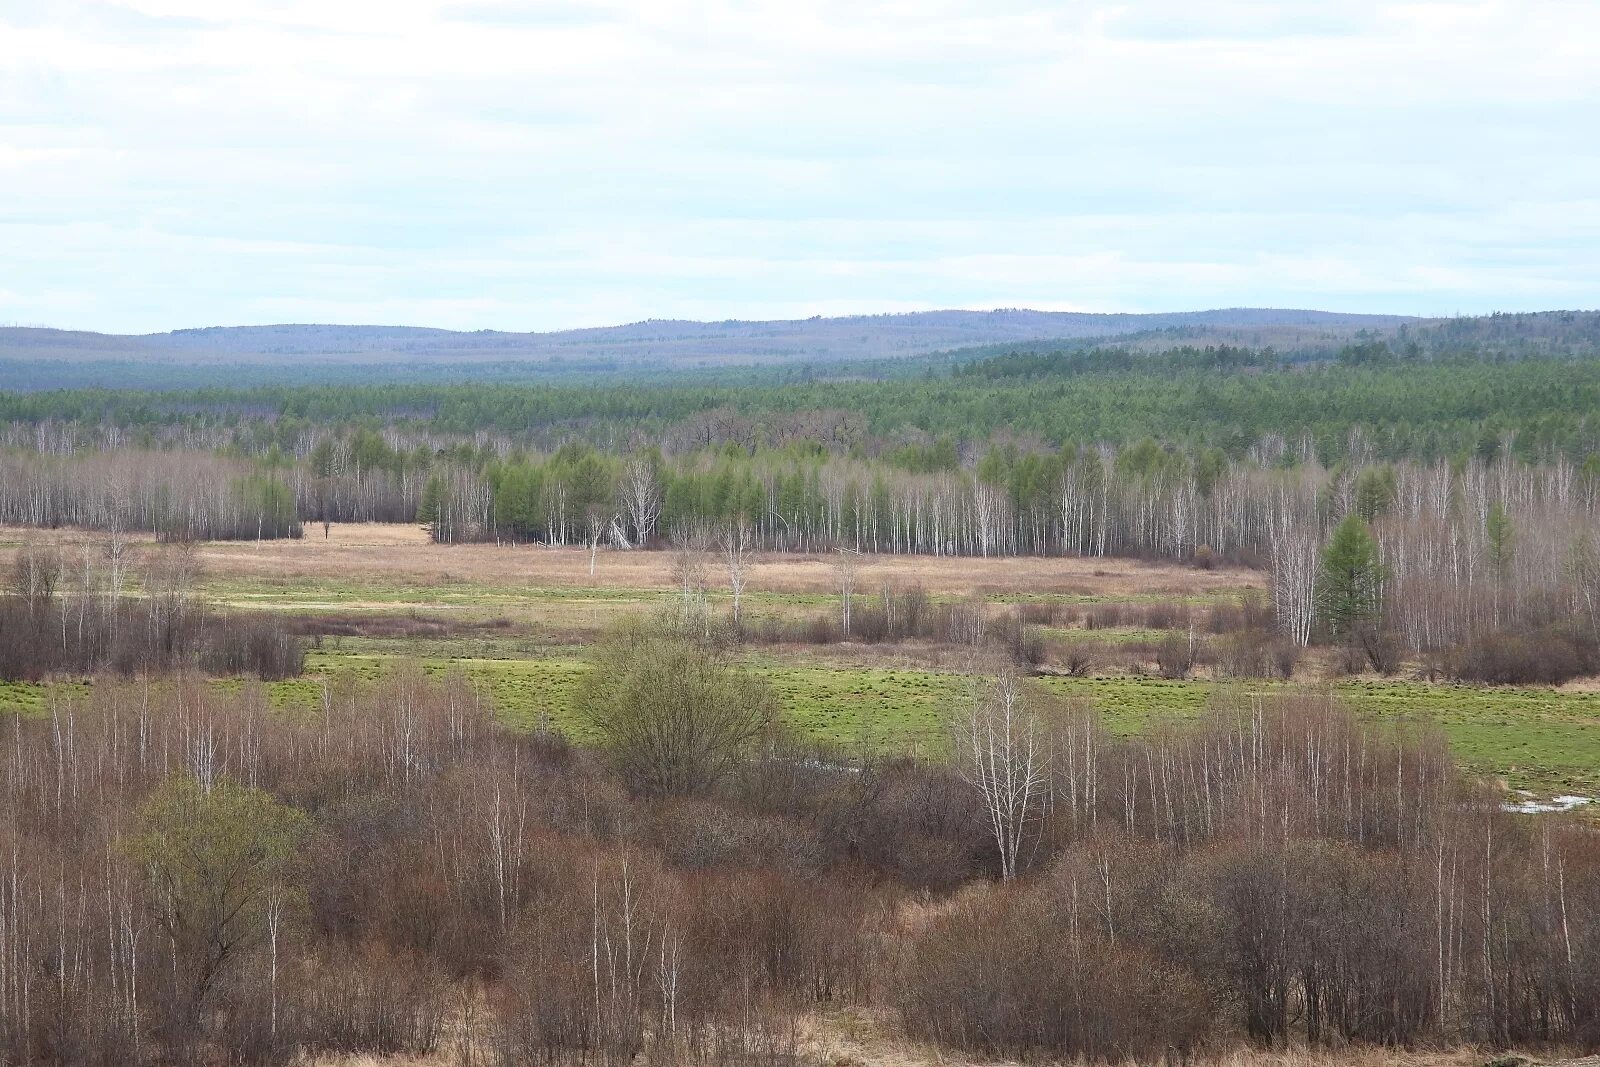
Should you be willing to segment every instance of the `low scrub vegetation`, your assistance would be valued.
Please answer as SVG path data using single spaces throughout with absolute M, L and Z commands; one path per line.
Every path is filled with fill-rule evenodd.
M 762 711 L 761 686 L 690 632 L 621 636 L 597 654 L 580 708 L 601 721 L 600 747 L 578 750 L 550 732 L 506 733 L 465 679 L 400 671 L 373 685 L 329 687 L 314 714 L 272 715 L 259 687 L 232 694 L 185 680 L 95 688 L 80 700 L 15 724 L 1 761 L 0 1061 L 71 1064 L 282 1063 L 323 1053 L 428 1053 L 449 1035 L 488 1064 L 779 1061 L 802 1053 L 800 1015 L 828 1005 L 887 1005 L 913 1036 L 984 1055 L 1099 1060 L 1212 1053 L 1242 1043 L 1600 1047 L 1600 847 L 1584 824 L 1511 815 L 1456 770 L 1438 739 L 1367 729 L 1326 698 L 1263 698 L 1131 741 L 1107 735 L 1094 712 L 1005 671 L 950 709 L 957 728 L 950 762 L 850 761 L 784 743 Z
M 304 668 L 304 646 L 279 615 L 225 614 L 211 612 L 192 592 L 199 572 L 191 552 L 183 548 L 165 549 L 137 568 L 141 595 L 131 595 L 124 589 L 134 568 L 131 558 L 115 558 L 104 564 L 85 554 L 73 559 L 56 550 L 30 544 L 17 556 L 8 590 L 0 593 L 0 681 L 36 680 L 54 675 L 157 674 L 195 668 L 216 676 L 252 675 L 266 681 L 298 676 Z
M 1455 680 L 1495 684 L 1530 685 L 1558 685 L 1575 679 L 1600 673 L 1600 634 L 1569 626 L 1551 626 L 1524 632 L 1501 632 L 1480 634 L 1449 649 L 1440 659 L 1440 665 L 1447 676 Z

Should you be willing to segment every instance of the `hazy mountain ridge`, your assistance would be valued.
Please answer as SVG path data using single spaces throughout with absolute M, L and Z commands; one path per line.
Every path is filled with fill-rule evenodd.
M 486 331 L 462 332 L 422 327 L 293 324 L 185 329 L 162 334 L 118 335 L 36 328 L 0 328 L 0 359 L 147 360 L 200 363 L 241 359 L 269 363 L 306 357 L 365 362 L 430 359 L 453 362 L 524 360 L 606 360 L 695 365 L 799 361 L 823 362 L 910 356 L 981 344 L 1118 336 L 1170 329 L 1324 328 L 1345 335 L 1361 329 L 1383 331 L 1426 320 L 1390 315 L 1363 315 L 1295 309 L 1238 308 L 1156 314 L 1107 314 L 1003 309 L 992 311 L 940 311 L 795 320 L 701 322 L 684 320 L 650 320 L 622 325 L 540 333 Z
M 198 328 L 151 335 L 114 335 L 36 328 L 0 328 L 0 391 L 29 392 L 77 388 L 174 390 L 252 385 L 491 382 L 630 382 L 635 384 L 881 378 L 944 372 L 951 366 L 999 357 L 1105 348 L 1157 355 L 1178 348 L 1230 347 L 1271 352 L 1291 363 L 1341 359 L 1354 345 L 1360 358 L 1600 359 L 1600 311 L 1557 311 L 1434 319 L 1277 309 L 1235 309 L 1144 315 L 1041 312 L 1015 309 L 988 312 L 950 311 L 798 320 L 701 322 L 665 319 L 552 333 L 463 332 L 417 327 L 316 325 Z

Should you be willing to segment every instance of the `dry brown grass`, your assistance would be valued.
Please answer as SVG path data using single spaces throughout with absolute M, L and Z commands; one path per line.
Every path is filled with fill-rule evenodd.
M 802 1020 L 803 1056 L 825 1067 L 999 1067 L 1011 1061 L 981 1060 L 962 1053 L 912 1041 L 901 1035 L 888 1013 L 864 1009 L 849 1009 L 809 1016 Z M 1265 1050 L 1238 1048 L 1193 1061 L 1211 1067 L 1479 1067 L 1492 1057 L 1486 1051 L 1470 1048 L 1439 1051 L 1409 1051 L 1379 1048 Z M 456 1067 L 463 1062 L 459 1050 L 450 1049 L 424 1057 L 401 1056 L 388 1058 L 363 1055 L 317 1058 L 305 1061 L 302 1067 Z M 1530 1064 L 1544 1063 L 1551 1067 L 1600 1067 L 1600 1057 L 1578 1061 L 1528 1060 Z M 1145 1067 L 1131 1060 L 1124 1067 Z
M 1217 1067 L 1469 1067 L 1480 1067 L 1487 1057 L 1482 1051 L 1469 1048 L 1441 1051 L 1409 1051 L 1383 1048 L 1366 1047 L 1351 1049 L 1236 1050 L 1222 1055 L 1211 1061 Z
M 307 536 L 299 541 L 209 542 L 198 547 L 203 562 L 213 574 L 246 578 L 378 579 L 422 586 L 462 581 L 489 586 L 563 588 L 668 589 L 673 585 L 670 552 L 601 550 L 593 578 L 586 549 L 482 544 L 443 546 L 431 544 L 420 526 L 384 524 L 334 524 L 325 540 L 320 526 L 307 526 Z M 864 593 L 887 581 L 905 585 L 920 584 L 932 594 L 1143 596 L 1189 596 L 1264 585 L 1261 573 L 1232 567 L 1205 572 L 1177 564 L 1115 559 L 1049 558 L 969 558 L 869 555 L 862 559 L 856 587 Z M 824 593 L 834 590 L 837 580 L 830 555 L 760 555 L 750 575 L 750 589 L 781 593 Z M 103 535 L 77 530 L 42 531 L 0 528 L 0 566 L 8 566 L 17 542 L 33 539 L 71 546 L 103 542 Z M 720 584 L 720 573 L 710 571 L 713 584 Z
M 899 1034 L 892 1018 L 882 1013 L 850 1009 L 807 1019 L 804 1031 L 808 1048 L 826 1067 L 993 1067 L 1010 1061 L 979 1060 L 965 1054 L 912 1041 Z M 1481 1050 L 1469 1048 L 1439 1051 L 1410 1051 L 1380 1048 L 1262 1050 L 1244 1047 L 1199 1057 L 1193 1062 L 1214 1067 L 1481 1067 L 1490 1056 Z M 1600 1061 L 1581 1061 L 1585 1067 L 1600 1067 Z M 1145 1067 L 1138 1061 L 1128 1061 L 1126 1067 Z
M 459 1067 L 461 1060 L 458 1054 L 453 1051 L 442 1051 L 426 1056 L 414 1056 L 400 1055 L 387 1057 L 362 1054 L 345 1056 L 319 1057 L 299 1060 L 300 1067 Z

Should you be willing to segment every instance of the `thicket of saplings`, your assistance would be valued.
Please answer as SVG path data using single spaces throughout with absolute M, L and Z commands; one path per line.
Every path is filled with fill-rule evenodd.
M 191 592 L 200 572 L 189 546 L 165 547 L 141 561 L 126 542 L 113 538 L 93 551 L 71 552 L 35 543 L 22 545 L 0 598 L 0 681 L 35 681 L 53 675 L 151 675 L 193 667 L 214 676 L 250 675 L 265 681 L 300 675 L 304 664 L 304 644 L 277 615 L 212 612 Z M 128 589 L 136 581 L 137 596 Z
M 775 730 L 773 693 L 709 646 L 675 632 L 640 628 L 608 638 L 575 699 L 599 743 L 581 750 L 548 735 L 505 732 L 466 681 L 403 672 L 374 687 L 330 687 L 319 712 L 272 714 L 259 687 L 226 696 L 202 684 L 106 685 L 43 718 L 14 720 L 0 769 L 0 1062 L 65 1064 L 276 1063 L 323 1052 L 426 1052 L 450 1041 L 483 1063 L 774 1062 L 803 1054 L 802 1015 L 849 1004 L 879 1010 L 913 1037 L 983 1054 L 1095 1059 L 1210 1054 L 1245 1042 L 1600 1046 L 1600 844 L 1590 828 L 1556 818 L 1515 817 L 1456 773 L 1439 741 L 1365 728 L 1329 701 L 1303 696 L 1219 710 L 1204 721 L 1130 741 L 1106 736 L 1092 715 L 1001 674 L 955 710 L 951 761 L 848 764 L 786 746 Z
M 1002 650 L 1017 663 L 1060 671 L 1079 677 L 1113 669 L 1136 674 L 1153 671 L 1169 679 L 1188 678 L 1201 665 L 1226 678 L 1290 678 L 1302 658 L 1302 648 L 1275 632 L 1272 612 L 1261 594 L 1248 589 L 1236 598 L 1202 606 L 1179 600 L 1092 603 L 1027 602 L 998 610 L 980 593 L 957 600 L 934 600 L 920 584 L 883 583 L 875 589 L 851 594 L 850 608 L 803 616 L 767 615 L 730 626 L 727 638 L 752 644 L 892 644 L 913 640 Z M 1121 627 L 1150 631 L 1134 637 L 1105 632 Z
M 920 585 L 885 584 L 850 596 L 851 606 L 803 616 L 767 615 L 734 625 L 728 637 L 752 644 L 891 644 L 914 640 L 1005 650 L 1016 663 L 1081 677 L 1108 672 L 1157 675 L 1170 680 L 1188 679 L 1203 670 L 1221 679 L 1292 679 L 1307 650 L 1278 630 L 1273 610 L 1263 595 L 1248 589 L 1233 598 L 1202 605 L 1176 600 L 1092 603 L 1027 602 L 998 610 L 979 594 L 953 601 L 932 599 Z M 1550 602 L 1543 610 L 1527 605 L 1519 628 L 1485 629 L 1422 656 L 1412 664 L 1416 673 L 1431 679 L 1510 685 L 1553 685 L 1600 673 L 1600 628 L 1586 615 L 1574 618 L 1565 603 Z M 1372 556 L 1373 573 L 1346 589 L 1345 604 L 1330 596 L 1312 633 L 1318 642 L 1333 649 L 1328 666 L 1336 673 L 1357 673 L 1369 669 L 1392 675 L 1404 668 L 1404 645 L 1387 623 L 1379 560 Z

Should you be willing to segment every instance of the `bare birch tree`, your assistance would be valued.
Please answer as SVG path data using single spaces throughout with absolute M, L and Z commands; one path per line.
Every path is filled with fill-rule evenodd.
M 586 521 L 585 544 L 589 557 L 588 573 L 591 578 L 595 575 L 598 547 L 615 521 L 615 516 L 609 515 L 599 508 L 592 506 L 587 510 Z
M 841 597 L 841 620 L 843 636 L 848 639 L 851 633 L 852 604 L 861 558 L 860 553 L 853 550 L 840 548 L 837 553 L 834 569 Z
M 732 619 L 736 628 L 742 623 L 742 599 L 751 562 L 750 546 L 752 539 L 750 529 L 744 521 L 731 523 L 724 529 L 721 543 L 722 561 L 727 572 L 732 599 Z
M 671 572 L 681 598 L 682 621 L 686 624 L 697 615 L 704 616 L 706 598 L 705 551 L 705 539 L 702 532 L 697 529 L 677 530 L 673 536 L 673 550 Z
M 646 457 L 635 456 L 629 459 L 623 478 L 620 494 L 622 505 L 635 532 L 635 542 L 644 546 L 653 534 L 660 515 L 662 500 L 661 488 L 654 468 Z
M 999 856 L 1003 881 L 1012 879 L 1017 871 L 1019 853 L 1028 827 L 1039 817 L 1050 786 L 1050 756 L 1041 720 L 1018 675 L 1007 666 L 983 688 L 955 721 L 954 744 L 959 774 L 981 794 Z

